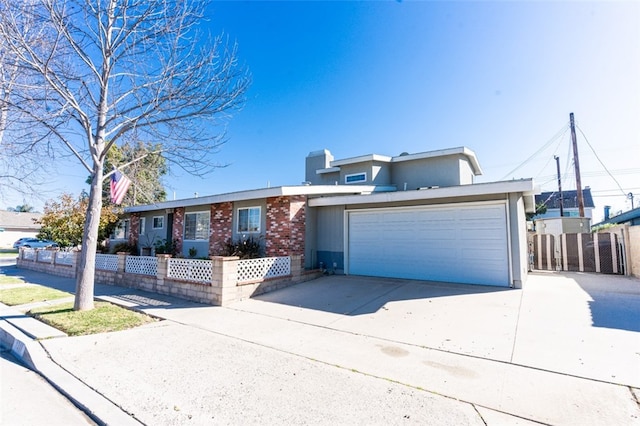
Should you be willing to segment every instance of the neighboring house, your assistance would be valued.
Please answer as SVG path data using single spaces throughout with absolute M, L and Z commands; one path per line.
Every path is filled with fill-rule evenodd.
M 601 222 L 592 226 L 596 227 L 608 224 L 628 224 L 631 226 L 635 226 L 640 225 L 640 207 L 624 212 L 623 212 L 609 218 L 609 209 L 605 207 L 605 219 Z
M 544 192 L 535 196 L 536 207 L 542 203 L 546 205 L 547 209 L 546 213 L 535 216 L 533 219 L 540 219 L 554 217 L 560 217 L 560 213 L 561 197 L 559 192 L 555 191 L 551 192 Z M 579 217 L 579 210 L 577 197 L 578 193 L 577 190 L 567 190 L 562 192 L 563 217 Z M 592 219 L 592 212 L 595 207 L 590 187 L 586 187 L 582 190 L 585 215 L 583 216 Z
M 24 237 L 35 237 L 38 233 L 41 227 L 41 225 L 34 223 L 34 220 L 42 218 L 42 213 L 35 213 L 17 212 L 0 210 L 0 248 L 12 248 L 15 241 Z
M 328 150 L 312 152 L 306 157 L 306 181 L 304 185 L 249 190 L 125 208 L 128 218 L 121 229 L 120 240 L 143 246 L 158 239 L 173 240 L 182 255 L 195 250 L 196 256 L 219 255 L 226 241 L 253 237 L 262 240 L 266 256 L 303 255 L 306 269 L 319 268 L 335 273 L 505 286 L 521 287 L 526 278 L 528 263 L 525 213 L 534 211 L 534 185 L 532 179 L 474 184 L 474 177 L 482 173 L 474 153 L 467 148 L 454 148 L 392 157 L 372 154 L 335 161 Z

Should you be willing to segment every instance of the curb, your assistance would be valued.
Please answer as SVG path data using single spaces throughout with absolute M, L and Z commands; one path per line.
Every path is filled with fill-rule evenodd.
M 11 324 L 3 317 L 0 323 L 0 345 L 9 348 L 12 354 L 32 370 L 37 372 L 81 410 L 99 425 L 109 425 L 140 426 L 142 423 L 124 411 L 118 406 L 74 376 L 53 361 L 37 340 L 33 339 Z

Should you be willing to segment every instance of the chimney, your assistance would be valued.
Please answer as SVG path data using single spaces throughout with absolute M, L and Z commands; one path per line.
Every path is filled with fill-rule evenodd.
M 604 220 L 608 220 L 610 217 L 610 212 L 611 206 L 605 205 L 604 208 Z
M 306 159 L 305 182 L 309 182 L 312 184 L 317 184 L 321 183 L 321 179 L 317 175 L 316 171 L 320 169 L 324 169 L 329 168 L 331 163 L 335 159 L 328 149 L 324 149 L 322 150 L 310 152 Z

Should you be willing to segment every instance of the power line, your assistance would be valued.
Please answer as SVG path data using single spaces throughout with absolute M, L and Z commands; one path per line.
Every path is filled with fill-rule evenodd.
M 613 180 L 615 182 L 619 189 L 625 197 L 627 196 L 627 192 L 624 191 L 619 183 L 615 178 L 609 171 L 595 151 L 591 144 L 589 142 L 586 136 L 582 130 L 579 126 L 577 126 L 580 132 L 584 138 L 587 144 L 588 145 L 595 156 L 607 173 Z
M 569 125 L 565 124 L 554 136 L 539 149 L 522 163 L 515 168 L 504 176 L 501 180 L 505 180 L 509 178 L 515 172 L 526 164 L 551 145 L 554 141 L 563 136 L 569 130 Z

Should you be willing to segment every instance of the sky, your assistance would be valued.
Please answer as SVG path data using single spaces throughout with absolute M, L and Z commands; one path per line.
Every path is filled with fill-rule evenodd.
M 595 199 L 594 223 L 602 219 L 604 205 L 611 205 L 613 212 L 629 210 L 632 205 L 624 194 L 637 193 L 633 206 L 640 207 L 640 2 L 608 2 L 426 1 L 294 2 L 225 1 L 213 3 L 207 8 L 205 25 L 215 34 L 222 32 L 238 45 L 238 55 L 253 77 L 244 108 L 234 113 L 227 125 L 227 142 L 214 157 L 224 165 L 204 179 L 183 174 L 176 168 L 165 180 L 169 200 L 283 185 L 299 185 L 304 179 L 305 157 L 312 151 L 328 148 L 337 160 L 372 153 L 390 156 L 463 146 L 475 151 L 483 172 L 476 183 L 532 177 L 543 192 L 557 190 L 555 154 L 560 158 L 563 189 L 575 189 L 568 125 L 570 112 L 575 114 L 582 186 L 590 186 Z M 66 191 L 76 193 L 89 188 L 85 183 L 87 172 L 76 163 L 60 161 L 58 172 L 42 190 L 40 199 L 25 199 L 18 193 L 4 198 L 2 208 L 28 203 L 41 210 L 45 200 Z

